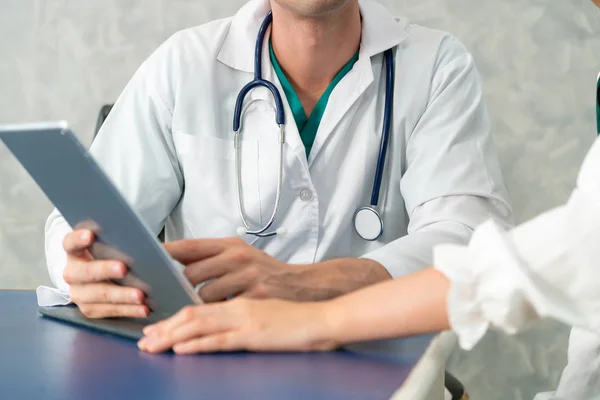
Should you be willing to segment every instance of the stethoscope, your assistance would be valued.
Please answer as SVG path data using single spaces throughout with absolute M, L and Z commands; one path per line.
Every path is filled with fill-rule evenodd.
M 243 226 L 237 229 L 238 235 L 253 235 L 259 237 L 271 237 L 277 235 L 284 235 L 287 231 L 283 228 L 269 231 L 275 220 L 280 204 L 283 170 L 283 150 L 285 142 L 285 116 L 282 98 L 278 89 L 273 83 L 262 78 L 262 59 L 261 54 L 266 32 L 272 21 L 272 12 L 268 13 L 261 26 L 256 41 L 254 67 L 254 79 L 243 87 L 237 98 L 233 119 L 237 204 Z M 260 229 L 252 229 L 249 224 L 244 209 L 241 176 L 241 157 L 240 140 L 243 117 L 250 106 L 264 99 L 254 99 L 243 106 L 245 98 L 250 91 L 259 87 L 267 88 L 272 94 L 276 105 L 267 102 L 275 113 L 275 117 L 279 130 L 279 163 L 275 204 L 271 216 L 266 224 Z M 371 241 L 377 240 L 382 234 L 384 228 L 382 216 L 377 210 L 390 134 L 393 105 L 394 76 L 394 64 L 392 48 L 384 52 L 386 67 L 386 92 L 384 112 L 383 129 L 379 152 L 370 205 L 359 208 L 355 213 L 353 219 L 356 231 L 364 240 Z
M 596 93 L 596 112 L 597 132 L 600 137 L 600 75 L 599 73 L 597 78 Z

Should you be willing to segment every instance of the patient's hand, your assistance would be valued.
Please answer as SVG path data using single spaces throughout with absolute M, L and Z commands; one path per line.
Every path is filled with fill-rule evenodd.
M 152 353 L 158 353 L 173 349 L 176 353 L 184 354 L 246 350 L 253 351 L 325 351 L 334 349 L 336 345 L 333 339 L 334 325 L 329 302 L 313 303 L 297 303 L 281 300 L 259 300 L 243 298 L 236 299 L 220 303 L 186 307 L 169 319 L 147 327 L 144 331 L 145 337 L 138 343 L 139 349 Z
M 126 317 L 144 318 L 148 316 L 150 310 L 144 304 L 145 294 L 139 289 L 120 286 L 110 282 L 111 279 L 123 279 L 127 273 L 127 267 L 122 263 L 118 261 L 95 260 L 91 255 L 89 249 L 95 240 L 92 232 L 85 230 L 76 230 L 66 236 L 62 244 L 67 254 L 67 263 L 63 275 L 66 283 L 70 285 L 70 293 L 71 301 L 76 304 L 84 315 L 89 318 Z

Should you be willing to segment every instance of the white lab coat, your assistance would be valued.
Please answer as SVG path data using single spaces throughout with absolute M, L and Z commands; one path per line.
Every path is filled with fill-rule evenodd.
M 473 58 L 451 35 L 394 19 L 378 2 L 360 1 L 363 29 L 359 60 L 332 92 L 308 160 L 290 109 L 285 98 L 286 142 L 284 153 L 284 178 L 280 210 L 273 228 L 285 227 L 287 235 L 263 240 L 248 236 L 244 239 L 273 256 L 290 263 L 310 263 L 340 257 L 366 257 L 382 263 L 395 278 L 431 265 L 433 246 L 440 243 L 467 243 L 475 227 L 491 217 L 503 225 L 512 224 L 512 214 L 491 137 L 490 124 Z M 234 16 L 176 33 L 144 62 L 122 93 L 91 147 L 91 153 L 152 231 L 157 234 L 166 225 L 166 239 L 232 237 L 241 223 L 236 204 L 232 123 L 235 100 L 241 88 L 252 79 L 255 43 L 258 29 L 269 8 L 268 0 L 251 0 Z M 278 157 L 277 129 L 272 111 L 264 102 L 250 108 L 243 123 L 242 170 L 245 208 L 254 227 L 266 223 L 274 205 Z M 383 51 L 395 46 L 396 78 L 392 132 L 381 197 L 381 209 L 385 226 L 383 236 L 373 243 L 361 239 L 353 228 L 353 215 L 357 208 L 369 204 L 381 135 L 385 86 Z M 64 293 L 69 290 L 62 277 L 66 257 L 61 244 L 70 227 L 56 210 L 46 222 L 46 254 L 51 279 Z M 267 46 L 263 46 L 263 75 L 283 91 L 270 62 Z M 265 90 L 254 90 L 249 99 L 271 99 Z
M 435 248 L 435 264 L 452 282 L 448 303 L 449 316 L 452 328 L 458 335 L 461 346 L 465 349 L 471 349 L 491 326 L 508 333 L 517 333 L 542 318 L 551 317 L 573 326 L 570 339 L 568 365 L 563 372 L 557 392 L 537 395 L 536 400 L 548 399 L 591 400 L 600 398 L 600 139 L 586 157 L 579 175 L 576 188 L 565 205 L 549 211 L 509 231 L 504 230 L 491 220 L 476 229 L 469 245 L 441 245 Z

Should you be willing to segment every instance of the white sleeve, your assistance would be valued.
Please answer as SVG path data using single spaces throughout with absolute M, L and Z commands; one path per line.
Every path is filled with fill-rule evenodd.
M 399 185 L 410 221 L 407 235 L 392 242 L 364 256 L 382 264 L 394 278 L 400 277 L 432 265 L 434 246 L 443 243 L 467 244 L 476 226 L 491 218 L 497 221 L 503 226 L 513 226 L 513 217 L 499 164 L 493 147 L 490 120 L 484 103 L 480 81 L 473 58 L 459 42 L 449 36 L 442 42 L 432 79 L 428 105 L 406 143 L 406 166 Z
M 576 328 L 573 328 L 569 339 L 568 360 L 568 364 L 562 373 L 558 387 L 555 392 L 547 392 L 538 394 L 534 400 L 591 400 L 600 398 L 600 333 L 596 333 Z
M 174 75 L 170 69 L 171 58 L 168 42 L 150 56 L 133 77 L 117 100 L 92 145 L 90 151 L 92 155 L 129 203 L 152 231 L 159 233 L 166 219 L 181 196 L 183 181 L 171 134 L 172 115 L 174 102 L 173 83 L 168 81 Z M 62 277 L 66 262 L 66 255 L 62 246 L 65 235 L 70 232 L 71 228 L 56 208 L 47 219 L 45 230 L 45 251 L 47 264 L 51 281 L 61 292 L 68 293 L 68 286 Z
M 362 257 L 376 261 L 385 267 L 393 278 L 398 278 L 423 269 L 433 264 L 433 250 L 436 245 L 452 243 L 462 245 L 468 243 L 475 228 L 486 220 L 491 218 L 502 222 L 506 225 L 510 225 L 510 209 L 502 204 L 483 197 L 469 196 L 448 196 L 432 200 L 416 208 L 411 217 L 407 235 L 382 247 Z
M 596 141 L 584 163 L 578 179 L 578 183 L 567 204 L 547 212 L 507 232 L 491 220 L 476 228 L 469 246 L 441 245 L 434 250 L 434 265 L 451 280 L 451 288 L 448 300 L 448 308 L 451 327 L 458 334 L 462 348 L 470 349 L 482 338 L 488 328 L 492 326 L 510 334 L 520 331 L 536 320 L 548 317 L 579 327 L 600 331 L 600 240 L 600 141 Z

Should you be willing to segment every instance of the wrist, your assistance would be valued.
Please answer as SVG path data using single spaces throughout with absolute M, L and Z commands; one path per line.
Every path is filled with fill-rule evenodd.
M 315 321 L 315 332 L 314 343 L 319 347 L 323 349 L 332 349 L 338 347 L 343 344 L 343 338 L 342 334 L 343 330 L 343 319 L 344 309 L 340 305 L 339 299 L 334 299 L 325 301 L 313 303 L 313 304 L 317 309 Z
M 375 276 L 375 283 L 390 279 L 392 279 L 392 277 L 388 270 L 380 263 L 374 260 L 366 258 L 360 258 L 356 260 L 363 262 L 366 268 L 369 268 Z
M 374 260 L 362 258 L 345 258 L 325 261 L 313 264 L 289 264 L 287 270 L 291 280 L 290 284 L 297 289 L 293 299 L 297 301 L 320 301 L 329 300 L 371 285 L 392 279 L 391 275 L 383 265 Z

